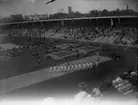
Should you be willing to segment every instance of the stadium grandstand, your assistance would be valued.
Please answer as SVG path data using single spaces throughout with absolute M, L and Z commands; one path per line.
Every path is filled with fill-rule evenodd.
M 5 23 L 0 24 L 0 84 L 0 101 L 7 100 L 7 102 L 18 100 L 19 101 L 25 100 L 28 101 L 40 101 L 44 100 L 46 104 L 55 105 L 55 103 L 62 105 L 73 105 L 77 105 L 80 103 L 70 103 L 73 96 L 73 99 L 83 103 L 81 100 L 85 100 L 84 101 L 84 105 L 88 105 L 85 101 L 90 102 L 95 104 L 92 105 L 102 105 L 106 104 L 102 101 L 109 100 L 112 102 L 108 105 L 114 105 L 113 102 L 122 105 L 136 105 L 137 101 L 136 96 L 137 98 L 138 87 L 136 83 L 138 75 L 137 72 L 137 47 L 138 43 L 137 36 L 138 32 L 137 23 L 138 16 L 103 16 L 99 17 L 70 18 L 68 18 L 43 20 Z M 64 104 L 56 102 L 53 98 L 46 98 L 48 97 L 53 97 L 63 102 L 67 100 Z M 33 103 L 28 103 L 32 105 L 37 105 L 37 102 Z M 131 103 L 126 103 L 126 99 L 130 101 L 128 102 L 135 101 Z M 96 104 L 98 99 L 101 103 Z

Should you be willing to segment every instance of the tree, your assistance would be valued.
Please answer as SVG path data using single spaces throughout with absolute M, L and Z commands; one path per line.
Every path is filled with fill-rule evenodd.
M 91 16 L 94 17 L 99 16 L 99 12 L 96 10 L 92 10 L 88 13 L 90 17 Z
M 72 14 L 72 15 L 77 18 L 82 17 L 83 17 L 83 14 L 77 11 Z
M 11 21 L 16 22 L 23 21 L 23 17 L 22 14 L 15 14 L 17 15 L 12 15 L 10 16 L 11 20 Z
M 109 14 L 108 10 L 104 9 L 101 14 L 103 15 L 101 16 L 108 16 Z

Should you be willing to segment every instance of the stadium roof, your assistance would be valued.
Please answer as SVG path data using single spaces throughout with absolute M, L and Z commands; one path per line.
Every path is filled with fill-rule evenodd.
M 78 20 L 87 19 L 85 20 L 90 19 L 104 19 L 117 18 L 138 18 L 138 16 L 103 16 L 101 17 L 89 17 L 75 18 L 65 18 L 62 20 Z M 17 22 L 5 23 L 0 23 L 0 25 L 5 25 L 18 24 L 30 23 L 43 22 L 56 21 L 60 21 L 63 19 L 47 19 L 49 20 L 44 20 L 30 21 Z

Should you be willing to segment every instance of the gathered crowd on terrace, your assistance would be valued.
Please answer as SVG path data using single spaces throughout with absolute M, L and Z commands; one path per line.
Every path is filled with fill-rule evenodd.
M 137 38 L 138 28 L 134 27 L 124 26 L 110 27 L 112 26 L 69 26 L 71 27 L 64 26 L 66 27 L 55 26 L 48 28 L 42 27 L 43 26 L 39 27 L 38 29 L 38 27 L 14 28 L 13 27 L 10 33 L 10 36 L 19 36 L 36 37 L 54 38 L 60 39 L 75 40 L 88 41 L 102 43 L 112 44 L 127 45 L 131 45 L 129 46 L 136 45 L 137 43 Z

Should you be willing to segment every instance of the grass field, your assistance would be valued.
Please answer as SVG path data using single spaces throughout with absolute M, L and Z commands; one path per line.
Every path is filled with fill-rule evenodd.
M 67 56 L 73 54 L 73 52 L 69 52 L 65 51 L 67 52 L 63 51 L 58 52 L 53 54 L 59 57 L 62 57 Z
M 136 56 L 135 52 L 130 51 L 124 52 L 123 49 L 120 49 L 120 52 L 124 53 L 121 60 L 113 60 L 109 62 L 104 63 L 100 65 L 100 69 L 93 68 L 92 70 L 88 70 L 73 72 L 73 73 L 62 76 L 38 83 L 10 92 L 5 95 L 5 98 L 13 99 L 12 98 L 19 100 L 17 99 L 31 99 L 35 100 L 36 99 L 40 99 L 40 100 L 46 97 L 65 98 L 71 96 L 76 93 L 78 92 L 78 83 L 82 81 L 84 81 L 86 82 L 93 88 L 101 84 L 105 81 L 110 80 L 114 78 L 122 72 L 126 71 L 127 70 L 123 68 L 129 66 L 125 64 L 127 64 L 131 61 L 135 61 L 133 60 Z M 22 55 L 23 58 L 20 57 L 17 57 L 5 62 L 6 63 L 0 62 L 0 79 L 6 78 L 19 75 L 22 74 L 28 73 L 33 71 L 37 71 L 44 68 L 57 64 L 63 63 L 75 60 L 81 58 L 72 57 L 65 60 L 62 60 L 57 62 L 57 60 L 44 60 L 39 66 L 36 58 L 31 57 L 29 53 L 28 52 L 23 54 L 25 55 L 23 57 Z M 106 94 L 104 98 L 110 98 L 108 97 L 115 99 L 115 97 L 117 97 L 121 99 L 124 98 L 126 99 L 128 97 L 124 97 L 120 96 L 117 91 L 113 89 L 108 89 L 110 90 L 105 93 Z M 105 56 L 107 56 L 107 52 L 101 52 L 100 55 Z M 131 54 L 132 56 L 130 57 L 129 55 Z M 128 65 L 131 66 L 131 65 L 132 64 Z M 89 54 L 92 55 L 94 54 Z
M 114 78 L 118 75 L 121 73 L 119 72 L 123 72 L 126 70 L 118 68 L 122 68 L 121 61 L 119 62 L 113 61 L 109 61 L 111 62 L 107 62 L 100 65 L 100 70 L 98 70 L 95 68 L 91 69 L 93 70 L 88 70 L 73 72 L 73 73 L 62 76 L 38 83 L 37 83 L 33 85 L 29 86 L 10 92 L 7 94 L 6 95 L 8 98 L 23 99 L 27 98 L 32 99 L 42 99 L 46 97 L 64 98 L 66 97 L 66 98 L 75 94 L 79 91 L 78 88 L 78 83 L 81 83 L 79 82 L 84 81 L 88 83 L 91 87 L 92 88 L 96 87 L 101 84 L 105 81 L 109 79 L 113 79 Z M 112 89 L 108 89 L 111 91 L 105 93 L 106 95 L 107 96 L 103 98 L 111 97 L 115 97 L 114 98 L 118 96 L 119 97 L 125 98 L 119 95 L 116 90 Z

